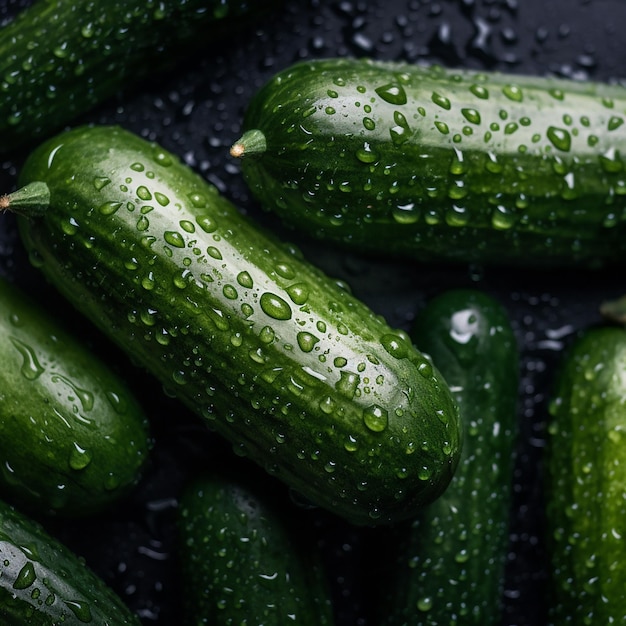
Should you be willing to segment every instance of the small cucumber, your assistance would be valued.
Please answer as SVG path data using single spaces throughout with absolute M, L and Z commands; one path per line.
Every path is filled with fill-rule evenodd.
M 472 289 L 453 289 L 433 298 L 417 316 L 411 335 L 417 345 L 435 361 L 452 389 L 460 409 L 464 432 L 463 449 L 457 470 L 448 488 L 440 498 L 420 512 L 411 524 L 401 525 L 391 536 L 393 543 L 383 558 L 390 560 L 391 574 L 386 578 L 389 590 L 384 605 L 386 609 L 381 622 L 387 626 L 497 626 L 501 617 L 505 564 L 509 538 L 509 523 L 513 484 L 513 461 L 517 430 L 517 402 L 519 367 L 517 342 L 506 310 L 492 295 Z
M 245 14 L 269 5 L 267 1 L 223 0 L 127 0 L 120 2 L 105 0 L 36 0 L 0 31 L 0 153 L 7 153 L 59 129 L 64 125 L 120 90 L 161 69 L 172 66 L 183 54 L 228 30 L 227 26 L 232 18 L 241 19 Z
M 74 553 L 46 532 L 43 527 L 0 500 L 0 621 L 5 626 L 82 626 L 140 626 L 140 621 L 106 583 L 99 577 Z
M 245 117 L 242 138 L 232 146 L 231 154 L 243 158 L 241 168 L 250 188 L 263 206 L 276 212 L 286 222 L 318 238 L 385 255 L 394 254 L 424 261 L 470 262 L 533 266 L 593 266 L 625 259 L 626 251 L 626 223 L 621 217 L 626 207 L 626 126 L 626 87 L 561 79 L 489 73 L 362 59 L 330 59 L 302 61 L 277 73 L 250 101 Z
M 148 456 L 151 444 L 146 417 L 139 403 L 121 379 L 46 310 L 5 280 L 0 280 L 0 459 L 0 490 L 6 498 L 37 513 L 54 513 L 69 516 L 92 514 L 103 510 L 124 495 L 137 483 Z
M 576 338 L 564 356 L 556 380 L 550 407 L 551 419 L 545 459 L 547 535 L 553 584 L 549 598 L 550 624 L 557 625 L 626 624 L 626 550 L 624 546 L 626 511 L 626 461 L 624 450 L 626 439 L 626 329 L 608 325 L 587 328 Z
M 245 624 L 253 622 L 267 626 L 295 623 L 314 626 L 331 625 L 333 621 L 329 582 L 311 532 L 307 532 L 307 522 L 288 500 L 283 501 L 267 475 L 254 476 L 254 472 L 229 471 L 221 469 L 196 476 L 182 493 L 179 503 L 179 524 L 181 581 L 184 592 L 182 602 L 184 626 Z
M 409 517 L 444 490 L 457 464 L 460 438 L 458 412 L 448 386 L 430 362 L 406 338 L 358 300 L 343 285 L 322 274 L 293 249 L 258 231 L 227 199 L 173 155 L 119 127 L 81 127 L 50 139 L 29 156 L 20 175 L 21 184 L 46 189 L 41 208 L 27 202 L 23 190 L 18 201 L 4 200 L 22 215 L 19 228 L 31 259 L 64 296 L 162 384 L 234 445 L 239 454 L 247 455 L 313 503 L 327 508 L 357 524 L 378 524 Z

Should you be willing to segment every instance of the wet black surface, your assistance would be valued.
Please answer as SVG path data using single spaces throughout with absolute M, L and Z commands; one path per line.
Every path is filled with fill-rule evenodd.
M 544 554 L 541 467 L 550 385 L 563 348 L 578 329 L 599 322 L 598 305 L 602 300 L 622 294 L 623 284 L 611 272 L 546 272 L 470 267 L 446 268 L 372 259 L 325 248 L 281 227 L 271 215 L 263 214 L 245 189 L 237 164 L 228 155 L 229 146 L 238 136 L 245 105 L 256 88 L 276 71 L 302 58 L 353 55 L 538 74 L 552 74 L 580 79 L 613 80 L 622 78 L 626 47 L 619 25 L 626 23 L 626 4 L 620 0 L 396 0 L 356 1 L 292 0 L 225 41 L 212 43 L 170 73 L 156 77 L 118 94 L 76 122 L 117 123 L 176 152 L 249 215 L 300 246 L 307 257 L 330 273 L 348 281 L 355 293 L 396 326 L 408 329 L 415 312 L 428 298 L 444 288 L 473 285 L 496 295 L 509 311 L 521 347 L 520 434 L 511 523 L 511 540 L 502 626 L 544 625 L 547 568 Z M 132 382 L 150 414 L 157 443 L 148 472 L 133 497 L 103 517 L 75 522 L 46 521 L 49 528 L 85 558 L 149 625 L 175 624 L 181 590 L 178 586 L 174 528 L 176 500 L 186 477 L 212 458 L 231 458 L 231 450 L 175 401 L 164 397 L 157 383 L 137 370 L 85 324 L 78 331 Z M 335 594 L 338 625 L 371 625 L 371 591 L 379 584 L 373 558 L 379 530 L 357 530 L 323 512 L 313 512 L 319 529 L 320 548 L 326 554 Z M 78 327 L 76 314 L 47 287 L 25 257 L 11 215 L 0 215 L 0 272 L 35 294 L 50 308 Z M 0 162 L 0 190 L 12 190 L 23 153 Z M 0 21 L 7 20 L 30 2 L 5 0 L 0 6 Z

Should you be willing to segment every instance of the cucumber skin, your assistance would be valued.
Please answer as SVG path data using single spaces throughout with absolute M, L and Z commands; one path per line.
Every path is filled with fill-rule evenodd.
M 459 451 L 459 415 L 446 383 L 421 353 L 344 288 L 305 261 L 293 249 L 259 233 L 217 190 L 164 150 L 116 127 L 80 128 L 47 141 L 26 160 L 19 182 L 46 181 L 52 198 L 42 217 L 19 219 L 21 235 L 31 258 L 60 292 L 135 360 L 159 379 L 169 393 L 176 396 L 235 446 L 237 452 L 248 456 L 311 501 L 355 523 L 373 525 L 411 516 L 417 508 L 441 494 L 455 469 Z
M 552 578 L 551 593 L 549 597 L 550 617 L 549 623 L 555 625 L 620 624 L 626 621 L 626 602 L 624 594 L 624 581 L 626 577 L 626 556 L 622 536 L 626 514 L 624 495 L 626 487 L 626 464 L 623 460 L 624 431 L 626 427 L 626 408 L 623 401 L 626 396 L 626 332 L 623 327 L 599 326 L 586 329 L 576 338 L 563 358 L 550 404 L 550 421 L 545 463 L 547 536 Z
M 86 622 L 93 626 L 140 626 L 140 621 L 106 583 L 84 564 L 78 556 L 46 532 L 42 526 L 0 500 L 0 617 L 5 626 L 83 626 Z
M 223 625 L 247 623 L 251 616 L 266 626 L 294 623 L 314 626 L 331 625 L 333 621 L 330 591 L 322 561 L 315 549 L 314 535 L 307 531 L 306 513 L 294 510 L 294 505 L 280 500 L 281 491 L 277 492 L 265 475 L 221 469 L 213 471 L 204 471 L 186 486 L 179 499 L 178 533 L 180 545 L 178 555 L 182 588 L 186 591 L 182 599 L 183 625 L 190 626 L 205 624 Z
M 518 347 L 507 311 L 492 295 L 473 289 L 453 289 L 435 296 L 417 316 L 410 334 L 415 343 L 435 361 L 451 387 L 460 409 L 464 431 L 463 448 L 457 471 L 448 488 L 437 501 L 420 511 L 412 523 L 397 528 L 385 558 L 390 558 L 391 575 L 387 578 L 390 589 L 384 604 L 386 608 L 380 623 L 386 626 L 455 626 L 494 626 L 500 623 L 506 557 L 508 546 L 515 445 L 518 431 L 517 402 L 519 379 Z
M 122 380 L 101 360 L 37 303 L 5 280 L 0 280 L 0 455 L 3 461 L 0 471 L 0 490 L 7 499 L 35 513 L 74 516 L 92 515 L 105 509 L 129 493 L 139 480 L 152 446 L 147 419 L 139 403 Z
M 314 237 L 364 251 L 432 262 L 505 264 L 515 266 L 597 266 L 625 259 L 626 229 L 622 215 L 626 206 L 626 174 L 623 159 L 626 154 L 626 133 L 622 124 L 626 113 L 626 89 L 620 86 L 402 64 L 393 62 L 333 58 L 300 62 L 277 73 L 252 97 L 245 114 L 242 137 L 230 152 L 242 158 L 242 174 L 261 205 L 277 214 L 284 222 Z M 569 150 L 558 149 L 560 137 L 569 143 Z
M 267 6 L 268 2 L 249 2 L 242 0 L 156 0 L 113 2 L 106 0 L 37 0 L 0 31 L 0 144 L 0 152 L 8 153 L 55 131 L 123 88 L 134 84 L 137 80 L 170 66 L 182 56 L 211 37 L 218 38 L 232 19 L 241 19 L 252 10 L 251 5 Z

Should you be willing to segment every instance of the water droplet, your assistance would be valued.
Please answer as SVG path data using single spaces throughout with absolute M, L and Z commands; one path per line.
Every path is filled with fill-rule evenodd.
M 307 353 L 312 351 L 320 339 L 306 331 L 302 331 L 297 334 L 297 341 L 300 348 L 303 352 Z
M 354 397 L 360 381 L 360 377 L 358 374 L 348 371 L 341 371 L 339 380 L 336 382 L 335 387 L 337 391 L 349 399 L 355 398 Z
M 463 115 L 467 121 L 473 124 L 480 124 L 481 118 L 479 111 L 475 109 L 471 108 L 463 108 L 461 111 Z
M 98 210 L 103 215 L 112 215 L 122 206 L 122 202 L 109 201 L 101 205 Z
M 362 147 L 357 150 L 356 155 L 357 159 L 363 163 L 370 164 L 376 162 L 378 159 L 378 155 L 372 151 L 369 143 L 365 142 Z
M 238 295 L 238 293 L 236 289 L 233 285 L 228 284 L 224 285 L 224 286 L 222 291 L 224 296 L 228 299 L 233 300 L 237 299 Z
M 196 220 L 201 229 L 205 232 L 210 234 L 217 230 L 217 224 L 213 218 L 206 215 L 196 217 Z
M 388 422 L 388 412 L 383 408 L 378 405 L 372 405 L 363 410 L 363 419 L 365 424 L 368 429 L 374 432 L 382 432 L 387 428 Z
M 292 279 L 295 277 L 295 273 L 291 266 L 285 263 L 280 263 L 275 266 L 275 270 L 278 275 L 283 278 L 288 279 Z
M 403 114 L 398 111 L 394 111 L 394 126 L 390 128 L 390 135 L 392 140 L 395 145 L 400 145 L 404 143 L 409 139 L 411 131 L 408 122 Z
M 375 130 L 376 126 L 375 122 L 372 118 L 368 117 L 364 117 L 363 120 L 363 124 L 366 129 L 370 131 L 371 131 Z
M 435 121 L 435 126 L 439 132 L 445 135 L 449 134 L 449 129 L 448 125 L 444 122 L 439 121 Z
M 170 202 L 169 198 L 162 193 L 158 191 L 154 193 L 154 196 L 159 205 L 163 206 L 167 206 Z
M 64 602 L 76 617 L 79 620 L 84 623 L 90 623 L 92 620 L 92 615 L 90 607 L 88 603 L 84 601 L 75 601 L 65 600 Z
M 487 88 L 481 85 L 472 84 L 469 89 L 472 94 L 481 99 L 489 99 L 489 93 Z
M 358 448 L 358 444 L 357 440 L 353 435 L 349 435 L 345 441 L 344 442 L 344 447 L 346 451 L 351 452 L 355 452 Z
M 149 222 L 148 218 L 144 215 L 142 215 L 138 220 L 136 225 L 136 229 L 141 232 L 146 231 L 149 227 Z
M 191 234 L 195 233 L 195 226 L 192 221 L 186 220 L 181 220 L 179 223 L 184 232 Z
M 11 342 L 21 355 L 22 359 L 22 364 L 20 370 L 22 376 L 28 380 L 33 381 L 37 379 L 45 370 L 38 361 L 35 351 L 29 346 L 21 340 L 14 337 L 10 337 Z
M 433 103 L 446 110 L 451 110 L 451 101 L 446 97 L 442 95 L 437 92 L 433 92 L 431 96 Z
M 419 211 L 416 210 L 415 204 L 411 202 L 406 204 L 395 206 L 392 210 L 392 215 L 395 222 L 401 224 L 411 224 L 416 223 L 419 219 Z
M 397 335 L 391 334 L 385 334 L 381 339 L 381 344 L 386 351 L 393 357 L 397 359 L 401 359 L 407 357 L 408 353 L 408 347 L 405 341 Z
M 287 288 L 286 291 L 289 296 L 294 303 L 295 304 L 301 306 L 305 304 L 308 299 L 309 295 L 309 290 L 306 284 L 302 283 L 295 283 Z
M 241 271 L 237 276 L 237 281 L 239 285 L 250 290 L 253 286 L 253 279 L 247 271 Z
M 521 102 L 523 99 L 523 93 L 520 87 L 514 84 L 510 84 L 503 87 L 502 91 L 505 96 L 510 100 L 516 102 Z
M 152 194 L 147 187 L 143 186 L 139 186 L 136 193 L 139 198 L 140 199 L 144 201 L 148 201 L 152 199 Z
M 94 186 L 94 188 L 98 191 L 100 191 L 109 184 L 111 183 L 111 181 L 108 177 L 104 177 L 100 176 L 95 178 L 93 182 Z
M 211 258 L 218 260 L 222 260 L 223 258 L 221 253 L 219 249 L 213 246 L 209 246 L 207 249 L 207 252 Z
M 275 333 L 271 326 L 265 325 L 259 333 L 259 338 L 264 344 L 268 344 L 274 341 L 275 337 Z
M 74 470 L 81 470 L 88 466 L 92 459 L 92 454 L 85 449 L 80 446 L 77 442 L 73 442 L 73 447 L 70 454 L 69 461 L 69 466 Z
M 172 165 L 173 161 L 172 157 L 167 153 L 159 148 L 155 147 L 153 158 L 157 164 L 163 167 L 168 167 Z
M 395 105 L 402 105 L 407 103 L 407 95 L 402 85 L 395 83 L 389 83 L 375 89 L 375 92 L 387 103 Z
M 552 144 L 558 149 L 566 152 L 570 150 L 571 146 L 571 136 L 568 130 L 550 126 L 547 131 L 547 137 Z
M 185 248 L 185 242 L 183 236 L 179 233 L 175 231 L 166 231 L 164 234 L 164 238 L 167 243 L 177 248 Z
M 497 230 L 506 230 L 512 228 L 515 224 L 517 220 L 517 216 L 515 212 L 509 208 L 499 204 L 493 211 L 492 216 L 492 226 Z
M 31 561 L 27 561 L 20 570 L 15 580 L 12 585 L 14 589 L 18 590 L 22 590 L 28 588 L 35 582 L 37 578 L 33 563 Z
M 269 316 L 277 320 L 287 320 L 291 318 L 292 314 L 291 308 L 287 302 L 279 296 L 270 292 L 266 292 L 261 295 L 260 302 L 261 309 Z

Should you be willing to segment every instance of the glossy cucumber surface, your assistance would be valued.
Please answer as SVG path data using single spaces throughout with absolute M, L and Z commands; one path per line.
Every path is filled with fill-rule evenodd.
M 189 626 L 204 624 L 224 625 L 248 623 L 252 615 L 258 624 L 279 626 L 292 623 L 314 626 L 327 626 L 333 623 L 332 608 L 329 583 L 306 512 L 296 510 L 294 506 L 266 475 L 243 472 L 222 467 L 218 470 L 206 471 L 195 477 L 185 487 L 180 497 L 178 518 L 180 549 L 178 553 L 184 594 L 182 601 L 184 615 L 183 624 Z
M 209 425 L 232 442 L 237 452 L 250 457 L 311 501 L 357 524 L 378 524 L 406 518 L 445 489 L 457 464 L 460 442 L 458 411 L 448 387 L 437 371 L 400 331 L 394 330 L 339 283 L 322 274 L 290 246 L 279 243 L 242 217 L 234 206 L 172 154 L 118 127 L 77 128 L 47 141 L 30 156 L 21 173 L 21 185 L 42 183 L 50 194 L 40 211 L 14 203 L 13 210 L 32 216 L 19 219 L 23 240 L 32 260 L 58 289 L 139 364 L 156 376 L 168 391 L 206 419 Z
M 364 59 L 334 58 L 302 61 L 277 73 L 252 97 L 246 112 L 241 139 L 232 146 L 231 155 L 242 157 L 241 168 L 249 186 L 263 206 L 279 215 L 285 222 L 317 238 L 361 250 L 427 261 L 568 267 L 574 265 L 592 267 L 625 260 L 626 242 L 623 214 L 626 204 L 626 172 L 623 159 L 626 152 L 626 88 L 617 85 L 466 70 Z
M 441 497 L 418 513 L 412 523 L 399 526 L 392 536 L 386 558 L 390 559 L 390 575 L 385 578 L 387 591 L 381 623 L 390 626 L 495 626 L 500 623 L 504 586 L 505 564 L 508 550 L 512 495 L 515 445 L 517 439 L 519 367 L 517 341 L 507 311 L 496 298 L 485 292 L 473 289 L 450 289 L 431 299 L 417 315 L 411 334 L 416 345 L 433 359 L 448 382 L 459 406 L 464 433 L 462 454 L 455 474 L 448 488 Z
M 547 534 L 552 584 L 549 596 L 550 625 L 620 624 L 626 621 L 626 596 L 623 589 L 626 576 L 626 553 L 623 540 L 626 516 L 626 460 L 623 455 L 626 426 L 626 329 L 607 325 L 589 328 L 579 335 L 563 356 L 550 405 L 551 418 L 546 451 L 546 498 Z
M 0 459 L 0 491 L 8 499 L 38 513 L 80 516 L 101 512 L 128 493 L 138 482 L 149 456 L 151 442 L 146 415 L 126 384 L 103 360 L 84 345 L 42 304 L 2 278 L 0 282 Z
M 137 626 L 141 624 L 139 618 L 128 609 L 119 596 L 76 555 L 46 532 L 45 528 L 0 500 L 0 616 L 2 624 L 8 626 L 85 626 Z
M 233 20 L 268 2 L 233 0 L 126 0 L 122 3 L 103 0 L 36 0 L 12 21 L 0 29 L 0 153 L 8 153 L 58 130 L 64 125 L 122 89 L 130 86 L 160 69 L 170 67 L 186 53 L 227 31 Z

